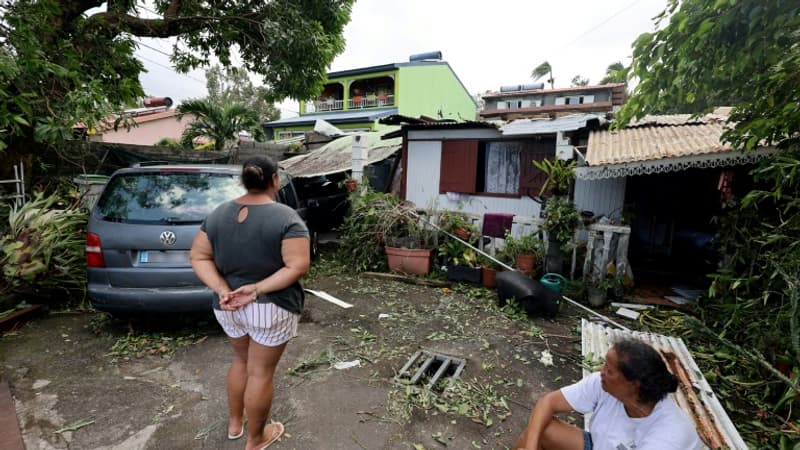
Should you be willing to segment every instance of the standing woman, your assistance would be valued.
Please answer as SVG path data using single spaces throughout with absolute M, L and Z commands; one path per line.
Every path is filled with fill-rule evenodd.
M 275 369 L 288 341 L 295 336 L 304 299 L 300 278 L 308 271 L 310 262 L 309 231 L 294 209 L 275 201 L 280 185 L 277 164 L 265 157 L 254 157 L 244 163 L 240 179 L 248 192 L 237 199 L 222 204 L 207 217 L 194 239 L 190 253 L 192 267 L 199 278 L 217 294 L 213 305 L 216 318 L 232 342 L 233 359 L 227 375 L 227 394 L 229 410 L 228 439 L 239 439 L 244 433 L 247 419 L 247 450 L 264 449 L 277 440 L 285 429 L 280 422 L 268 422 L 273 395 L 273 377 Z
M 538 400 L 531 414 L 526 430 L 517 438 L 514 449 L 539 450 L 691 450 L 700 449 L 700 441 L 693 423 L 667 394 L 676 391 L 678 384 L 676 377 L 670 373 L 660 355 L 650 346 L 640 341 L 628 339 L 618 342 L 607 352 L 605 362 L 601 370 L 572 385 L 550 392 Z M 553 414 L 568 412 L 592 413 L 588 432 L 555 418 Z

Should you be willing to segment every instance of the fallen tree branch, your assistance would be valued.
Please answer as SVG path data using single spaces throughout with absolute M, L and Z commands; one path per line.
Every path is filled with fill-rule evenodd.
M 712 338 L 726 346 L 746 356 L 753 361 L 757 363 L 774 375 L 790 387 L 800 395 L 800 386 L 778 370 L 771 364 L 758 352 L 754 350 L 747 350 L 718 335 L 699 320 L 689 316 L 686 317 L 687 322 L 693 325 L 702 332 Z

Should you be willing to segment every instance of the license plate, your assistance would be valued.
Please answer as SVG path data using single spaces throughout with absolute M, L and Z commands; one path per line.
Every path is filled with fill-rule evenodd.
M 139 263 L 181 263 L 188 264 L 188 251 L 183 250 L 169 251 L 151 251 L 141 250 L 139 253 Z

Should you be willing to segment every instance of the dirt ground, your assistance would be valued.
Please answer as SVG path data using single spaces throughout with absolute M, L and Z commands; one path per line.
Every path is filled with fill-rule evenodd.
M 508 449 L 524 426 L 534 400 L 543 393 L 580 378 L 579 312 L 564 304 L 556 319 L 526 318 L 517 311 L 498 309 L 494 292 L 461 284 L 449 290 L 333 273 L 318 272 L 306 282 L 306 287 L 323 290 L 355 306 L 347 310 L 309 295 L 297 338 L 289 344 L 276 374 L 272 419 L 285 422 L 286 434 L 272 449 Z M 242 449 L 245 441 L 227 441 L 225 434 L 227 421 L 224 378 L 230 357 L 228 342 L 210 315 L 201 317 L 188 330 L 173 319 L 156 324 L 113 322 L 101 313 L 52 313 L 0 339 L 0 358 L 4 378 L 9 380 L 26 449 Z M 399 370 L 419 348 L 443 353 L 467 360 L 459 382 L 442 393 L 408 386 L 394 380 Z M 334 363 L 359 360 L 360 366 L 339 370 Z

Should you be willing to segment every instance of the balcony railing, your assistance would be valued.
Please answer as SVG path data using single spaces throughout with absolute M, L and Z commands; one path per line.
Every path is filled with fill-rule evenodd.
M 320 100 L 310 101 L 306 103 L 305 113 L 310 113 L 326 111 L 333 111 L 340 110 L 344 109 L 344 100 L 339 100 L 330 99 L 328 100 Z
M 394 95 L 385 95 L 381 96 L 370 96 L 354 97 L 347 102 L 347 109 L 355 109 L 372 108 L 390 106 L 394 106 Z M 339 100 L 329 99 L 327 100 L 315 100 L 306 102 L 305 107 L 305 112 L 309 113 L 344 110 L 345 100 Z
M 370 95 L 366 96 L 355 96 L 349 100 L 348 109 L 357 109 L 390 106 L 394 105 L 394 95 Z

